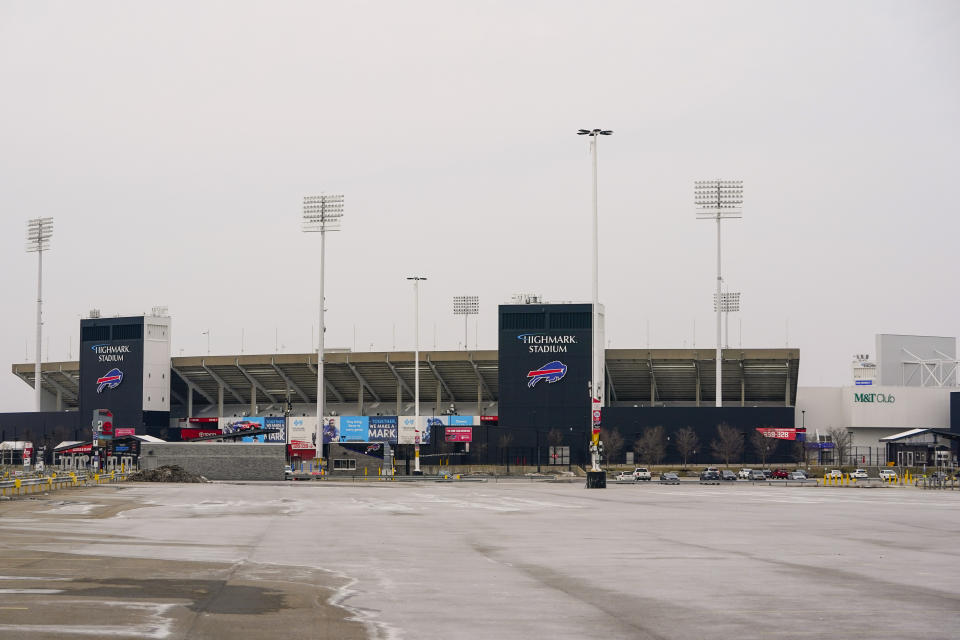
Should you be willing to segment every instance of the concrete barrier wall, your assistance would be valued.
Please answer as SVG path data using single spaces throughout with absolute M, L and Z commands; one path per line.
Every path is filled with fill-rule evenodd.
M 167 465 L 177 465 L 190 472 L 200 474 L 210 480 L 284 480 L 285 444 L 264 444 L 199 442 L 201 443 L 144 443 L 141 450 L 141 469 L 148 470 Z

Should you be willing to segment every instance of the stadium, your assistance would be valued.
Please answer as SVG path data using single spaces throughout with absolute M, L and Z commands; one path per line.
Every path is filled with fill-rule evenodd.
M 285 442 L 289 459 L 315 457 L 318 361 L 315 353 L 170 357 L 171 318 L 155 311 L 155 315 L 81 319 L 81 358 L 77 361 L 41 363 L 41 382 L 46 412 L 0 414 L 2 440 L 32 441 L 50 451 L 63 441 L 89 441 L 92 410 L 106 408 L 113 412 L 115 425 L 170 442 L 210 436 L 231 420 L 269 419 L 280 431 L 271 440 Z M 588 385 L 592 334 L 590 304 L 545 304 L 537 301 L 499 306 L 499 350 L 420 351 L 420 415 L 424 427 L 461 427 L 455 440 L 436 435 L 422 446 L 423 457 L 445 456 L 463 464 L 585 464 L 591 424 Z M 712 439 L 720 423 L 748 433 L 759 427 L 793 428 L 799 366 L 798 349 L 723 349 L 722 407 L 715 406 L 716 357 L 712 349 L 604 349 L 605 390 L 602 427 L 619 432 L 630 447 L 647 427 L 662 425 L 668 431 L 690 426 L 704 444 Z M 415 359 L 412 351 L 364 352 L 325 350 L 323 375 L 325 422 L 336 430 L 332 442 L 383 442 L 394 445 L 397 460 L 409 455 L 396 436 L 398 421 L 414 416 Z M 533 369 L 556 357 L 565 361 L 563 379 L 535 384 L 528 379 Z M 33 363 L 13 364 L 12 372 L 30 386 L 36 384 Z M 678 459 L 678 452 L 667 447 L 667 460 Z M 124 382 L 108 386 L 120 373 Z

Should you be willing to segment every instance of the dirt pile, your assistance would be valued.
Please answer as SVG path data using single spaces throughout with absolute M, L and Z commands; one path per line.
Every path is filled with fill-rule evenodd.
M 128 481 L 151 482 L 186 483 L 197 483 L 208 482 L 206 478 L 198 474 L 189 472 L 177 465 L 165 465 L 152 470 L 145 470 L 136 472 L 128 476 Z

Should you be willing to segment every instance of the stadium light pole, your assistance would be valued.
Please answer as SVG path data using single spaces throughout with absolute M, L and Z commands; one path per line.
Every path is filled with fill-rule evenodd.
M 589 426 L 594 427 L 594 413 L 603 402 L 603 389 L 604 383 L 599 360 L 603 345 L 598 345 L 597 332 L 599 298 L 598 291 L 598 148 L 597 141 L 599 136 L 612 136 L 613 130 L 593 129 L 579 129 L 576 134 L 589 136 L 592 159 L 592 208 L 593 212 L 592 225 L 592 319 L 591 342 L 592 346 L 591 385 L 589 392 L 591 397 Z
M 414 289 L 415 305 L 415 387 L 414 391 L 415 421 L 415 430 L 414 445 L 415 456 L 414 475 L 420 475 L 420 446 L 421 434 L 419 421 L 420 417 L 420 410 L 419 393 L 420 389 L 419 378 L 419 285 L 420 281 L 424 281 L 428 278 L 420 276 L 407 277 L 407 280 L 413 281 Z
M 721 300 L 722 275 L 721 270 L 721 219 L 742 217 L 743 189 L 743 181 L 715 180 L 694 181 L 694 202 L 698 219 L 716 220 L 717 230 L 717 256 L 716 299 Z M 716 306 L 716 372 L 715 376 L 716 388 L 716 407 L 722 407 L 722 385 L 721 304 Z
M 36 412 L 40 412 L 42 407 L 41 349 L 42 339 L 42 256 L 44 251 L 49 249 L 49 244 L 53 228 L 53 217 L 41 217 L 27 221 L 27 238 L 26 251 L 38 253 L 37 307 L 35 377 L 34 383 Z
M 726 316 L 724 322 L 724 348 L 729 349 L 729 312 L 740 312 L 740 292 L 725 292 L 720 295 L 720 309 Z M 714 293 L 714 306 L 715 312 L 717 305 L 717 297 Z
M 324 383 L 324 335 L 325 331 L 324 316 L 325 307 L 324 292 L 325 237 L 326 231 L 339 231 L 343 212 L 344 195 L 320 195 L 318 196 L 304 196 L 303 201 L 302 232 L 320 232 L 319 281 L 319 329 L 318 333 L 317 400 L 316 454 L 319 465 L 323 461 L 323 431 L 325 390 Z
M 453 311 L 454 315 L 464 315 L 465 321 L 465 329 L 464 350 L 468 351 L 468 320 L 470 315 L 477 315 L 479 308 L 479 300 L 478 296 L 454 296 L 453 301 Z

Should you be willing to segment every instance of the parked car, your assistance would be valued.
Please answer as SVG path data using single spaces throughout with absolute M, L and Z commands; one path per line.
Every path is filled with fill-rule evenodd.
M 291 465 L 290 466 L 289 464 L 284 466 L 284 479 L 287 480 L 292 480 L 293 478 L 293 471 Z
M 866 470 L 858 468 L 849 474 L 851 478 L 864 479 L 868 478 L 869 476 Z
M 826 478 L 833 479 L 839 479 L 843 477 L 843 471 L 835 469 L 825 475 Z
M 896 472 L 892 469 L 881 469 L 879 472 L 879 476 L 881 480 L 896 480 L 897 476 Z
M 767 479 L 762 470 L 751 470 L 749 480 L 754 481 L 761 481 Z
M 637 481 L 651 481 L 652 475 L 648 468 L 640 467 L 636 467 L 633 472 L 634 479 Z
M 777 469 L 772 472 L 772 479 L 788 479 L 788 472 L 783 469 Z
M 680 480 L 678 474 L 675 472 L 664 472 L 660 474 L 659 482 L 665 484 L 680 484 Z
M 764 476 L 765 479 L 770 479 L 772 476 L 772 471 L 769 469 L 763 469 L 762 472 Z
M 624 471 L 617 474 L 614 479 L 617 481 L 634 481 L 635 479 L 632 471 Z
M 738 478 L 744 480 L 750 480 L 750 474 L 752 470 L 748 468 L 741 468 L 738 473 Z
M 729 470 L 725 469 L 720 472 L 720 479 L 724 481 L 737 481 L 737 475 Z
M 720 480 L 720 475 L 717 470 L 708 470 L 701 471 L 699 481 L 703 484 L 719 484 Z
M 806 480 L 807 478 L 803 472 L 799 471 L 793 471 L 788 474 L 787 479 L 790 480 Z
M 808 479 L 808 475 L 806 471 L 801 469 L 798 469 L 791 473 L 798 474 L 802 475 L 802 479 Z

